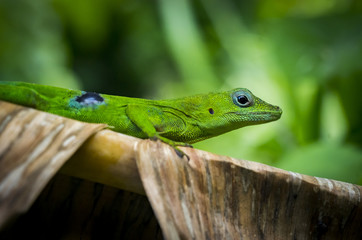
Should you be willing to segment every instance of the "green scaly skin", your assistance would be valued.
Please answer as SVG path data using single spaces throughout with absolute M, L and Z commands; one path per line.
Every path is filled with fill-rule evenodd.
M 171 100 L 152 100 L 83 92 L 78 90 L 72 90 L 49 86 L 19 82 L 0 82 L 0 99 L 6 101 L 62 116 L 90 123 L 103 123 L 109 125 L 112 130 L 140 138 L 147 138 L 158 139 L 173 146 L 177 150 L 177 146 L 190 146 L 189 144 L 204 140 L 246 126 L 275 121 L 281 117 L 282 111 L 279 107 L 267 103 L 255 96 L 247 89 L 240 88 L 227 91 L 202 94 Z

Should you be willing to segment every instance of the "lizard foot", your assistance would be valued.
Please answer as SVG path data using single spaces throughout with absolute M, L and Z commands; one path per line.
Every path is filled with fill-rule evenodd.
M 190 157 L 185 153 L 181 150 L 176 147 L 173 147 L 175 151 L 175 152 L 178 156 L 179 157 L 182 159 L 184 156 L 187 158 L 187 161 L 191 160 L 190 159 Z
M 149 138 L 153 141 L 155 141 L 159 140 L 171 146 L 172 146 L 176 153 L 180 158 L 186 157 L 189 162 L 190 158 L 190 157 L 176 146 L 181 146 L 193 148 L 191 144 L 180 142 L 176 142 L 160 136 L 158 135 L 155 136 Z

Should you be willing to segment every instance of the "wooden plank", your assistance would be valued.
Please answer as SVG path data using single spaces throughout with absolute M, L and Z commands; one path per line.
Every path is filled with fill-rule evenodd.
M 89 124 L 69 119 L 0 101 L 0 211 L 0 227 L 10 218 L 20 213 L 24 212 L 29 208 L 41 191 L 51 178 L 89 136 L 104 127 L 104 125 Z

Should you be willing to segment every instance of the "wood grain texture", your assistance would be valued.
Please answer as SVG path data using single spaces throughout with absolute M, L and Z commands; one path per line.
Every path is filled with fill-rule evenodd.
M 316 178 L 282 170 L 258 163 L 220 156 L 194 149 L 183 148 L 187 154 L 191 157 L 190 161 L 178 158 L 172 149 L 159 142 L 145 141 L 139 144 L 137 162 L 144 187 L 158 219 L 166 239 L 362 239 L 362 208 L 361 197 L 362 187 L 355 185 L 327 179 Z
M 0 218 L 3 222 L 11 216 L 25 211 L 39 194 L 41 190 L 63 163 L 79 148 L 78 150 L 62 169 L 62 173 L 138 193 L 146 193 L 166 239 L 362 239 L 362 219 L 361 186 L 289 172 L 258 163 L 220 156 L 190 148 L 181 148 L 190 156 L 190 160 L 179 158 L 172 147 L 160 142 L 138 139 L 107 130 L 102 130 L 84 142 L 91 134 L 99 130 L 103 126 L 79 122 L 17 106 L 0 102 Z M 114 223 L 120 227 L 108 228 L 102 224 L 98 215 L 91 216 L 95 206 L 100 215 L 102 209 L 108 209 L 103 213 L 112 218 L 113 211 L 119 213 L 119 205 L 104 201 L 99 202 L 103 197 L 96 189 L 102 189 L 101 184 L 90 186 L 85 183 L 85 190 L 78 190 L 89 195 L 81 198 L 72 192 L 77 188 L 77 184 L 66 191 L 58 184 L 53 184 L 53 192 L 59 192 L 49 202 L 61 202 L 48 216 L 60 214 L 65 222 L 74 216 L 74 225 L 64 228 L 63 236 L 79 239 L 83 236 L 89 239 L 100 235 L 92 235 L 92 229 L 98 228 L 116 232 L 106 236 L 123 236 L 116 231 L 123 231 L 125 223 Z M 132 197 L 126 205 L 128 210 L 147 208 Z M 61 212 L 75 201 L 82 205 L 82 210 L 73 215 L 75 211 Z M 114 221 L 144 221 L 137 218 L 137 214 L 128 218 L 116 217 Z M 138 229 L 142 232 L 142 223 Z
M 27 210 L 51 178 L 89 136 L 104 127 L 104 125 L 88 124 L 37 111 L 29 108 L 26 108 L 0 101 L 0 211 L 0 227 L 12 216 L 14 216 Z

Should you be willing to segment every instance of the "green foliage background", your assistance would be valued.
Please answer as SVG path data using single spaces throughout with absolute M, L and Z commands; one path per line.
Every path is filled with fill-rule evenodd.
M 161 0 L 157 1 L 135 0 L 0 0 L 0 80 L 13 81 L 25 81 L 134 97 L 159 98 L 170 98 L 223 89 L 245 87 L 266 101 L 281 106 L 284 112 L 282 118 L 277 122 L 241 129 L 194 145 L 197 148 L 242 159 L 247 159 L 306 174 L 362 184 L 362 102 L 361 98 L 362 82 L 362 1 L 356 0 L 252 0 L 224 0 Z

